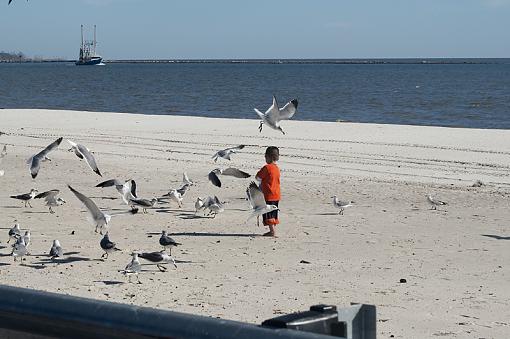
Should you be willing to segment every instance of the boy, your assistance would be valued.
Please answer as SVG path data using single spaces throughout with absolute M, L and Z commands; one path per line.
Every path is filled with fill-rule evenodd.
M 276 163 L 279 159 L 279 150 L 276 146 L 271 146 L 266 149 L 265 155 L 266 165 L 260 169 L 255 178 L 260 182 L 260 187 L 264 195 L 267 205 L 278 205 L 280 198 L 280 170 Z M 263 224 L 269 227 L 269 232 L 262 235 L 269 236 L 275 237 L 275 226 L 279 224 L 278 215 L 278 209 L 269 213 L 263 214 Z

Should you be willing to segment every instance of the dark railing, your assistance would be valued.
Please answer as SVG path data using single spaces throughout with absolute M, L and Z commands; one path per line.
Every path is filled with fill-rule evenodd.
M 327 339 L 334 335 L 352 339 L 375 339 L 375 307 L 368 305 L 355 305 L 349 308 L 336 310 L 340 324 L 332 327 L 335 332 L 320 331 L 328 335 L 303 332 L 314 328 L 304 326 L 298 327 L 291 325 L 298 323 L 299 314 L 295 314 L 294 318 L 281 321 L 280 317 L 265 321 L 264 326 L 194 315 L 82 298 L 34 290 L 0 285 L 0 338 L 121 338 L 125 339 L 136 338 L 293 338 Z M 306 323 L 312 323 L 314 318 L 319 322 L 325 316 L 307 313 Z M 315 306 L 320 308 L 312 312 L 324 313 L 324 306 Z M 327 318 L 331 320 L 331 309 L 326 306 Z M 340 319 L 342 312 L 344 318 Z

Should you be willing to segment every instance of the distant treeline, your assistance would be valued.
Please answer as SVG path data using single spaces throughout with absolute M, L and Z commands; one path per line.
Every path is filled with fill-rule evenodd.
M 0 51 L 0 62 L 17 62 L 26 61 L 28 60 L 25 55 L 21 52 L 16 52 L 18 53 L 12 52 L 8 52 Z

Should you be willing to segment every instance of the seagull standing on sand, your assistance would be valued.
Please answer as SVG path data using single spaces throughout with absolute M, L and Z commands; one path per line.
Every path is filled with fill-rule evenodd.
M 51 248 L 49 254 L 52 260 L 58 257 L 62 257 L 63 255 L 63 251 L 61 246 L 59 240 L 54 240 Z
M 167 197 L 178 204 L 179 208 L 182 208 L 182 203 L 184 195 L 186 194 L 189 189 L 191 185 L 189 184 L 184 184 L 181 188 L 177 189 L 174 189 L 163 195 L 162 197 Z
M 264 196 L 262 192 L 258 186 L 255 182 L 251 182 L 246 191 L 249 202 L 252 208 L 251 214 L 248 219 L 249 220 L 256 216 L 257 218 L 257 226 L 258 224 L 258 220 L 261 215 L 271 212 L 275 210 L 279 210 L 278 206 L 272 205 L 267 205 Z
M 223 158 L 227 160 L 231 160 L 230 158 L 231 154 L 237 153 L 235 152 L 238 150 L 244 149 L 245 145 L 240 145 L 238 146 L 237 146 L 221 150 L 215 153 L 212 157 L 212 159 L 216 162 L 219 157 Z
M 275 96 L 273 94 L 273 103 L 265 113 L 260 112 L 257 108 L 254 109 L 257 114 L 261 120 L 259 127 L 259 132 L 261 132 L 263 124 L 267 125 L 273 129 L 278 130 L 285 134 L 285 133 L 280 126 L 280 121 L 291 119 L 296 112 L 298 105 L 298 101 L 299 100 L 295 99 L 287 103 L 283 108 L 279 109 Z
M 133 205 L 137 205 L 142 207 L 143 209 L 142 208 L 143 213 L 148 213 L 147 210 L 147 208 L 153 208 L 158 201 L 157 197 L 149 200 L 150 199 L 137 198 L 133 198 L 135 199 L 130 199 L 130 203 Z M 131 207 L 134 209 L 134 206 Z
M 195 216 L 198 212 L 198 211 L 205 208 L 204 205 L 204 201 L 199 197 L 198 197 L 195 203 Z
M 60 137 L 40 152 L 34 155 L 27 160 L 27 164 L 29 165 L 29 170 L 33 179 L 37 177 L 40 167 L 41 162 L 45 161 L 46 160 L 50 160 L 47 156 L 50 152 L 54 150 L 59 146 L 63 139 L 64 138 Z
M 174 259 L 168 254 L 163 250 L 164 251 L 154 252 L 144 252 L 139 254 L 139 257 L 157 265 L 158 269 L 163 272 L 167 270 L 167 268 L 162 265 L 170 263 L 172 263 L 176 269 L 178 267 L 177 266 Z
M 23 237 L 20 237 L 16 243 L 15 243 L 13 248 L 12 255 L 14 259 L 15 262 L 18 257 L 22 258 L 21 259 L 21 264 L 23 264 L 23 257 L 28 254 L 28 251 Z
M 100 247 L 106 252 L 102 254 L 101 258 L 103 258 L 107 259 L 109 254 L 110 253 L 114 251 L 122 251 L 116 247 L 116 243 L 110 241 L 108 232 L 106 232 L 100 242 Z
M 46 202 L 46 206 L 50 207 L 49 208 L 49 212 L 52 214 L 55 213 L 52 209 L 52 207 L 60 206 L 67 202 L 63 199 L 56 196 L 61 192 L 58 190 L 51 190 L 39 194 L 34 197 L 34 199 L 44 198 Z
M 36 189 L 31 189 L 30 193 L 28 193 L 17 195 L 13 195 L 9 197 L 15 199 L 16 199 L 24 201 L 24 206 L 27 207 L 27 203 L 32 209 L 32 205 L 30 204 L 30 200 L 34 199 L 39 190 Z
M 16 222 L 14 226 L 9 230 L 8 234 L 9 236 L 9 240 L 6 242 L 9 243 L 11 239 L 16 241 L 21 235 L 21 231 L 20 228 L 19 223 Z
M 338 214 L 343 215 L 343 213 L 344 209 L 353 205 L 355 203 L 352 201 L 347 202 L 339 200 L 336 195 L 330 198 L 334 199 L 333 200 L 333 205 L 340 210 Z
M 97 166 L 95 159 L 92 154 L 90 150 L 86 147 L 84 145 L 78 144 L 70 140 L 67 140 L 70 145 L 71 145 L 71 149 L 68 151 L 73 151 L 76 155 L 77 157 L 81 159 L 85 159 L 88 165 L 94 172 L 100 176 L 102 176 Z
M 178 243 L 173 239 L 169 236 L 168 237 L 167 231 L 163 230 L 161 236 L 159 240 L 159 243 L 164 249 L 169 248 L 169 252 L 170 256 L 171 254 L 172 247 L 182 245 L 181 243 Z
M 108 223 L 110 222 L 111 216 L 102 212 L 92 200 L 74 189 L 69 185 L 67 186 L 83 204 L 86 208 L 89 214 L 89 220 L 95 227 L 95 232 L 97 233 L 99 228 L 101 235 L 109 227 Z
M 218 176 L 220 175 L 231 176 L 237 178 L 247 178 L 251 176 L 251 175 L 247 173 L 236 168 L 229 168 L 223 170 L 218 168 L 217 168 L 211 171 L 208 175 L 208 177 L 210 181 L 214 186 L 220 187 L 223 185 L 222 184 Z
M 141 284 L 141 282 L 139 279 L 138 275 L 141 271 L 141 265 L 138 259 L 138 255 L 137 251 L 132 253 L 132 258 L 131 262 L 127 264 L 125 268 L 121 273 L 127 276 L 128 276 L 129 282 L 131 282 L 131 275 L 136 275 L 139 284 Z
M 429 193 L 427 196 L 427 200 L 431 205 L 432 206 L 431 209 L 436 210 L 437 210 L 437 206 L 442 206 L 447 205 L 447 203 L 443 201 L 433 198 Z
M 3 159 L 7 154 L 7 152 L 6 145 L 4 145 L 1 153 L 0 154 L 0 166 L 1 164 Z M 0 170 L 0 176 L 3 176 L 5 172 L 3 171 L 5 170 Z
M 131 179 L 123 182 L 117 179 L 111 179 L 100 183 L 95 186 L 100 188 L 110 187 L 114 186 L 120 195 L 125 204 L 129 205 L 131 199 L 137 198 L 137 194 L 136 191 L 137 187 L 135 181 Z

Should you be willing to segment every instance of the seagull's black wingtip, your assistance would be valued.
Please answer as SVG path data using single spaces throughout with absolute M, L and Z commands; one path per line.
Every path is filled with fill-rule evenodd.
M 297 99 L 294 99 L 290 102 L 295 106 L 296 110 L 298 106 L 298 100 Z
M 100 169 L 98 169 L 94 171 L 95 173 L 102 177 L 102 175 L 99 170 Z

